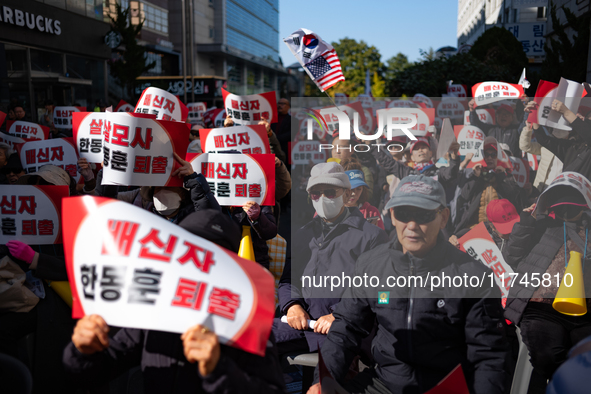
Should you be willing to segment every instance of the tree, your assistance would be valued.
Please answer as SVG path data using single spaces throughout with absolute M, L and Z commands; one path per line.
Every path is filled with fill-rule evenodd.
M 426 51 L 422 49 L 419 49 L 419 51 L 422 57 L 423 61 L 431 61 L 436 59 L 437 57 L 435 50 L 431 47 Z
M 572 80 L 581 82 L 586 80 L 586 72 L 589 46 L 590 22 L 590 18 L 589 13 L 583 16 L 577 17 L 571 10 L 566 7 L 562 8 L 566 18 L 567 24 L 560 23 L 557 13 L 556 6 L 552 1 L 550 10 L 550 14 L 555 37 L 551 37 L 546 41 L 545 46 L 546 57 L 542 65 L 542 70 L 541 75 L 542 79 L 558 83 L 561 77 Z M 568 25 L 573 31 L 571 42 L 566 31 Z
M 371 93 L 373 97 L 385 97 L 385 82 L 383 78 L 379 77 L 378 73 L 374 72 L 372 79 L 371 86 Z
M 389 98 L 395 96 L 395 90 L 394 82 L 396 78 L 396 75 L 412 65 L 414 64 L 408 61 L 408 57 L 401 53 L 397 54 L 386 61 L 386 65 L 384 74 L 386 86 L 386 92 Z
M 122 38 L 122 44 L 125 48 L 125 50 L 120 58 L 112 62 L 110 71 L 112 76 L 116 78 L 122 86 L 126 93 L 132 87 L 138 77 L 155 66 L 155 61 L 146 65 L 146 49 L 137 43 L 137 36 L 140 32 L 143 26 L 143 21 L 134 26 L 129 21 L 130 8 L 123 10 L 119 3 L 115 3 L 116 9 L 116 18 L 110 17 L 113 31 L 118 32 Z

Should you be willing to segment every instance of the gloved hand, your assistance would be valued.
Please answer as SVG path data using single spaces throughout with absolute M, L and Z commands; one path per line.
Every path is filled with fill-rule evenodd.
M 81 175 L 83 178 L 85 182 L 87 182 L 93 179 L 94 179 L 94 174 L 86 158 L 80 158 L 77 163 L 78 171 Z
M 9 241 L 6 245 L 8 248 L 11 255 L 16 258 L 24 261 L 28 264 L 31 264 L 35 255 L 35 251 L 31 247 L 24 243 L 19 241 Z
M 258 219 L 260 215 L 260 207 L 256 202 L 252 201 L 249 201 L 244 204 L 243 209 L 247 214 L 250 220 L 254 221 Z

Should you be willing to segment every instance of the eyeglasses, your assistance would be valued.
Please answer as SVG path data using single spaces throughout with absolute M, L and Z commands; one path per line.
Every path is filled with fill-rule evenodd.
M 330 188 L 332 189 L 318 190 L 312 190 L 308 193 L 313 201 L 318 201 L 321 195 L 325 195 L 324 196 L 329 199 L 334 199 L 336 196 L 338 190 L 336 189 Z
M 490 152 L 488 153 L 484 152 L 484 158 L 493 158 L 497 157 L 497 152 Z
M 433 221 L 436 217 L 438 213 L 442 212 L 444 208 L 441 208 L 437 210 L 426 210 L 422 209 L 418 210 L 410 210 L 406 207 L 394 207 L 394 215 L 396 220 L 405 223 L 411 222 L 412 221 L 419 225 L 429 223 Z

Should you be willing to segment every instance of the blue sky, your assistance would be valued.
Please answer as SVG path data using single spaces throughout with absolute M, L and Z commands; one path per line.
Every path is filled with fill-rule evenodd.
M 280 55 L 286 67 L 296 61 L 282 39 L 300 28 L 306 28 L 312 30 L 328 43 L 347 37 L 364 41 L 370 45 L 374 45 L 381 53 L 383 62 L 400 52 L 408 56 L 409 60 L 414 61 L 420 58 L 419 49 L 427 50 L 432 46 L 435 50 L 446 45 L 456 47 L 457 14 L 458 0 L 289 0 L 279 0 L 279 11 Z

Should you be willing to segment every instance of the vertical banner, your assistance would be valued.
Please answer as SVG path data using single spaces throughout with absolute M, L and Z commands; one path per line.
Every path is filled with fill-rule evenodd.
M 29 141 L 17 147 L 20 153 L 20 159 L 25 172 L 29 174 L 35 172 L 41 167 L 45 165 L 50 164 L 57 166 L 63 169 L 78 182 L 80 175 L 77 171 L 77 164 L 78 158 L 73 140 L 72 138 L 59 138 L 55 139 L 37 141 L 35 140 Z
M 11 185 L 0 189 L 0 212 L 2 231 L 0 235 L 0 244 L 3 245 L 10 241 L 20 241 L 28 245 L 57 244 L 62 244 L 61 219 L 62 198 L 69 197 L 69 186 L 44 186 L 22 185 Z
M 467 253 L 473 258 L 491 269 L 495 276 L 495 281 L 501 292 L 502 298 L 506 298 L 509 292 L 511 280 L 513 279 L 510 275 L 515 271 L 505 262 L 501 252 L 486 229 L 484 222 L 480 223 L 458 240 L 461 246 L 461 250 Z
M 179 166 L 174 159 L 173 151 L 183 158 L 186 153 L 189 142 L 189 130 L 185 123 L 152 119 L 141 116 L 118 113 L 110 113 L 104 121 L 103 130 L 104 139 L 103 148 L 103 180 L 107 183 L 125 185 L 150 186 L 182 186 L 182 180 L 176 177 L 172 177 L 172 171 Z
M 103 140 L 103 130 L 107 117 L 112 113 L 102 112 L 79 112 L 73 114 L 73 140 L 76 141 L 76 148 L 78 153 L 81 158 L 86 158 L 91 163 L 101 163 L 103 160 L 103 152 L 102 148 Z
M 271 154 L 255 155 L 226 153 L 228 154 L 202 153 L 204 154 L 186 153 L 186 160 L 190 161 L 195 172 L 203 174 L 207 180 L 220 205 L 225 206 L 242 206 L 248 201 L 254 201 L 261 205 L 275 206 L 275 156 Z
M 242 153 L 253 154 L 267 154 L 271 153 L 267 132 L 263 125 L 254 125 L 250 126 L 239 126 L 223 128 L 207 129 L 203 129 L 199 130 L 203 153 L 215 153 L 222 151 L 236 150 Z
M 216 333 L 221 343 L 263 356 L 271 329 L 274 311 L 274 279 L 270 273 L 255 262 L 243 259 L 231 252 L 141 208 L 113 199 L 84 196 L 65 199 L 62 217 L 64 222 L 64 247 L 67 269 L 73 300 L 72 317 L 78 318 L 95 313 L 101 315 L 109 325 L 177 333 L 182 333 L 195 324 L 203 324 Z
M 262 118 L 266 118 L 271 123 L 276 123 L 278 120 L 276 95 L 275 91 L 258 94 L 239 96 L 222 89 L 224 104 L 227 114 L 231 116 L 236 125 L 256 125 Z
M 153 87 L 149 87 L 143 91 L 141 96 L 135 107 L 134 112 L 137 113 L 156 115 L 156 119 L 161 120 L 183 122 L 188 118 L 188 108 L 182 103 L 178 97 L 164 90 Z
M 206 111 L 207 110 L 207 106 L 205 102 L 198 102 L 194 103 L 191 103 L 187 104 L 188 112 L 188 121 L 192 124 L 194 124 L 198 122 L 203 120 L 203 115 Z
M 523 87 L 521 85 L 502 82 L 496 82 L 490 81 L 476 84 L 472 87 L 472 92 L 475 102 L 478 106 L 509 99 L 519 99 L 524 93 Z
M 45 126 L 40 125 L 35 123 L 22 121 L 7 121 L 7 125 L 6 129 L 10 135 L 20 138 L 35 140 L 45 140 L 49 139 L 50 128 Z
M 82 112 L 86 111 L 86 107 L 64 106 L 55 106 L 53 113 L 53 124 L 56 129 L 72 129 L 72 113 L 77 112 Z

